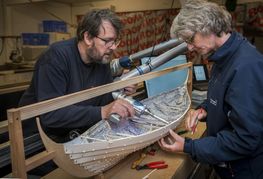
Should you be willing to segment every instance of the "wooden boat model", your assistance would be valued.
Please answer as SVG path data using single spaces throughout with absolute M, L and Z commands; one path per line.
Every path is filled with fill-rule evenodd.
M 54 160 L 58 166 L 75 176 L 84 177 L 96 175 L 104 171 L 118 163 L 122 159 L 131 153 L 143 148 L 155 142 L 165 135 L 166 135 L 169 129 L 174 129 L 181 121 L 188 110 L 191 103 L 186 86 L 185 84 L 171 91 L 146 99 L 143 103 L 147 105 L 155 114 L 167 120 L 170 124 L 165 124 L 150 116 L 143 115 L 139 117 L 132 118 L 124 120 L 117 124 L 109 121 L 103 120 L 99 122 L 94 126 L 78 137 L 69 142 L 62 144 L 54 144 L 45 134 L 41 132 L 42 138 L 46 140 L 45 147 L 53 146 L 66 154 L 62 155 L 57 155 Z M 69 164 L 65 166 L 65 157 L 71 160 L 70 163 L 75 166 L 79 166 L 84 171 L 80 172 L 75 172 L 75 170 L 68 170 Z
M 122 80 L 109 84 L 67 95 L 53 99 L 15 109 L 8 110 L 8 116 L 11 147 L 11 152 L 13 177 L 17 177 L 26 178 L 26 172 L 52 159 L 62 169 L 74 176 L 81 177 L 89 177 L 99 174 L 112 167 L 129 154 L 145 147 L 155 142 L 166 135 L 170 129 L 174 129 L 181 121 L 190 107 L 191 103 L 189 92 L 191 92 L 192 70 L 192 63 L 186 63 L 155 72 L 148 73 L 143 75 Z M 138 116 L 130 119 L 124 120 L 117 124 L 103 120 L 99 122 L 80 136 L 66 143 L 56 143 L 49 138 L 43 131 L 38 118 L 37 122 L 41 138 L 47 150 L 28 159 L 25 159 L 24 149 L 22 137 L 21 121 L 33 117 L 70 105 L 110 92 L 120 89 L 126 86 L 147 80 L 178 70 L 188 68 L 188 74 L 185 83 L 177 88 L 159 95 L 151 97 L 142 101 L 154 114 L 166 120 L 168 125 L 152 117 L 145 115 Z

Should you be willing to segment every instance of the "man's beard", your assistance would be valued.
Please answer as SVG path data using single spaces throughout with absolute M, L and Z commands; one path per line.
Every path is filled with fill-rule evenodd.
M 113 52 L 111 49 L 109 52 L 105 53 L 101 56 L 95 46 L 92 47 L 88 49 L 87 49 L 86 53 L 88 58 L 88 62 L 89 61 L 92 63 L 102 64 L 106 64 L 110 63 L 111 59 L 111 57 Z

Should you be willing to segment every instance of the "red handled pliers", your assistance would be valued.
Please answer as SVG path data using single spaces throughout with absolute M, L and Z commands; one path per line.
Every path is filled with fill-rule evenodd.
M 151 162 L 144 165 L 139 165 L 135 168 L 138 170 L 145 169 L 163 169 L 168 167 L 168 165 L 164 163 L 166 162 L 164 161 L 154 161 L 156 162 Z

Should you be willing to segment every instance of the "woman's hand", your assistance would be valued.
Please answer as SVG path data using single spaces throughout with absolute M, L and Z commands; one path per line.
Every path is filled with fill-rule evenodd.
M 206 111 L 204 109 L 200 108 L 196 110 L 192 109 L 189 110 L 186 116 L 185 124 L 185 128 L 189 131 L 193 131 L 191 132 L 194 133 L 196 128 L 196 126 L 199 120 L 200 120 L 206 117 L 207 115 Z
M 164 138 L 160 139 L 158 142 L 158 143 L 162 149 L 166 151 L 177 152 L 183 152 L 185 140 L 186 139 L 182 137 L 177 134 L 172 130 L 171 129 L 169 130 L 170 136 L 168 136 L 169 143 L 166 142 Z

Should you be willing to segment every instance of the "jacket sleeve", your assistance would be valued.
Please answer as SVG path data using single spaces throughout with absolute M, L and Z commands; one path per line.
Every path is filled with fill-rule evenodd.
M 262 93 L 263 89 L 263 62 L 262 59 L 257 61 L 257 63 L 249 63 L 240 67 L 239 69 L 236 69 L 236 73 L 230 85 L 225 98 L 225 102 L 231 106 L 231 110 L 228 114 L 228 120 L 234 130 L 222 130 L 215 136 L 210 136 L 195 140 L 189 139 L 185 141 L 184 152 L 189 153 L 194 160 L 211 164 L 216 164 L 223 161 L 232 161 L 249 156 L 251 157 L 255 156 L 262 151 L 263 125 L 263 117 L 262 113 L 263 105 L 263 97 Z

